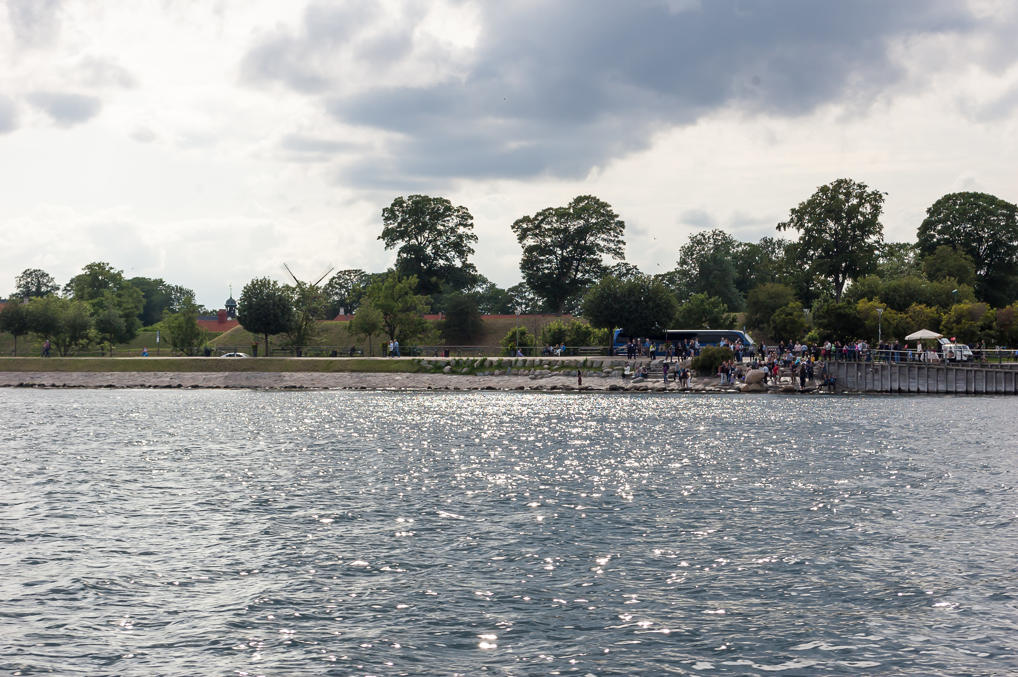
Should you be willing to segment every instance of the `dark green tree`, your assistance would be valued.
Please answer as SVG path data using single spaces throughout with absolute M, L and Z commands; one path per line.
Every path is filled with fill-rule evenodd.
M 520 314 L 537 314 L 545 312 L 545 301 L 525 282 L 521 282 L 508 288 L 506 291 L 509 297 L 511 309 L 509 312 L 515 313 L 518 310 Z
M 238 320 L 241 326 L 248 331 L 264 338 L 265 356 L 269 356 L 269 336 L 290 330 L 293 322 L 293 309 L 290 295 L 279 283 L 266 277 L 253 279 L 245 285 L 238 301 Z
M 0 311 L 0 331 L 4 331 L 12 334 L 14 341 L 13 349 L 15 357 L 17 355 L 17 342 L 19 337 L 28 334 L 31 329 L 30 319 L 27 304 L 15 301 L 11 301 L 4 306 Z
M 369 274 L 361 269 L 348 269 L 336 272 L 328 281 L 323 288 L 323 292 L 328 302 L 327 313 L 330 317 L 335 317 L 342 311 L 350 316 L 356 312 L 371 280 Z
M 94 328 L 102 343 L 109 343 L 111 355 L 112 357 L 112 345 L 122 342 L 127 330 L 123 318 L 115 308 L 107 308 L 93 314 L 93 318 Z
M 735 285 L 741 295 L 747 296 L 750 290 L 767 283 L 787 283 L 794 268 L 788 260 L 790 242 L 781 238 L 763 237 L 758 243 L 740 242 L 733 253 L 735 270 Z
M 702 294 L 719 297 L 728 308 L 740 309 L 743 305 L 744 299 L 736 284 L 736 253 L 742 245 L 730 235 L 719 229 L 714 229 L 692 234 L 686 244 L 680 248 L 679 257 L 675 271 L 676 291 L 679 299 L 685 299 L 695 294 Z
M 198 308 L 192 300 L 185 300 L 178 311 L 169 315 L 161 323 L 167 335 L 168 341 L 172 347 L 186 355 L 194 355 L 199 347 L 205 342 L 208 333 L 197 323 L 198 313 Z
M 621 328 L 624 335 L 634 337 L 657 337 L 663 334 L 675 317 L 678 305 L 670 289 L 661 282 L 649 276 L 643 275 L 629 280 L 606 277 L 588 291 L 583 300 L 583 315 L 591 325 L 608 329 Z
M 382 313 L 369 302 L 360 304 L 349 324 L 349 332 L 355 336 L 362 336 L 366 338 L 369 350 L 369 356 L 373 356 L 373 351 L 372 338 L 383 330 L 383 320 Z
M 28 305 L 30 329 L 42 339 L 50 341 L 59 355 L 66 356 L 79 349 L 91 344 L 93 322 L 89 306 L 76 300 L 51 295 L 32 299 Z
M 885 242 L 880 248 L 878 254 L 878 261 L 874 273 L 886 281 L 903 277 L 920 275 L 922 270 L 920 262 L 918 249 L 914 243 L 903 242 L 889 243 Z
M 428 297 L 416 293 L 418 280 L 415 276 L 403 278 L 394 270 L 384 278 L 373 283 L 367 291 L 367 300 L 382 314 L 382 324 L 388 338 L 408 342 L 415 339 L 425 332 L 427 324 L 422 315 L 428 307 Z
M 941 245 L 947 245 L 965 253 L 976 263 L 976 296 L 996 306 L 1004 306 L 1014 300 L 1018 291 L 1018 206 L 990 194 L 974 192 L 945 194 L 927 209 L 927 216 L 919 227 L 917 245 L 923 256 L 931 256 Z
M 940 245 L 930 254 L 922 260 L 922 271 L 929 280 L 935 281 L 944 280 L 950 278 L 955 280 L 959 283 L 973 286 L 976 281 L 976 266 L 971 256 L 949 245 Z
M 52 276 L 40 269 L 25 269 L 16 279 L 16 289 L 13 296 L 23 299 L 35 298 L 50 295 L 59 291 L 59 287 Z
M 808 325 L 802 305 L 794 300 L 774 311 L 767 325 L 772 340 L 796 341 L 802 339 L 806 333 Z
M 507 289 L 502 289 L 494 283 L 482 278 L 482 282 L 479 286 L 478 290 L 474 293 L 478 307 L 480 314 L 512 314 L 516 311 L 513 302 L 513 298 Z
M 331 269 L 314 282 L 302 281 L 295 276 L 288 265 L 284 264 L 284 268 L 294 281 L 294 285 L 288 285 L 283 287 L 289 295 L 293 311 L 293 315 L 290 327 L 286 331 L 289 343 L 299 355 L 304 346 L 308 346 L 315 342 L 320 334 L 321 321 L 327 318 L 328 302 L 320 285 Z
M 92 262 L 83 267 L 82 272 L 71 278 L 64 288 L 65 295 L 69 296 L 79 301 L 90 302 L 99 298 L 108 291 L 117 292 L 126 282 L 122 272 L 112 267 L 108 262 Z
M 417 276 L 418 292 L 429 296 L 439 293 L 445 287 L 455 290 L 465 290 L 475 283 L 477 272 L 475 266 L 467 260 L 474 252 L 472 245 L 478 240 L 473 231 L 473 217 L 464 206 L 454 207 L 448 199 L 423 195 L 411 195 L 397 198 L 381 212 L 384 226 L 379 239 L 383 241 L 386 249 L 397 249 L 395 268 L 401 277 Z
M 830 300 L 819 304 L 813 309 L 813 323 L 819 334 L 821 340 L 842 341 L 852 340 L 859 337 L 862 332 L 862 324 L 855 304 L 847 302 L 837 302 Z
M 483 330 L 482 318 L 474 295 L 462 294 L 451 294 L 447 300 L 445 318 L 442 324 L 442 335 L 447 342 L 457 344 L 470 344 L 480 337 Z
M 560 313 L 590 285 L 602 277 L 605 267 L 605 258 L 624 260 L 624 223 L 607 203 L 593 196 L 586 195 L 577 197 L 564 207 L 547 208 L 534 215 L 521 218 L 512 224 L 512 229 L 523 249 L 520 268 L 526 284 L 543 300 L 550 311 Z
M 142 326 L 151 326 L 161 321 L 165 313 L 177 313 L 187 301 L 193 302 L 195 298 L 194 290 L 178 285 L 172 285 L 159 278 L 135 277 L 127 280 L 127 284 L 139 290 L 143 297 L 143 306 L 139 316 Z
M 675 319 L 678 328 L 689 329 L 730 329 L 735 326 L 736 318 L 734 314 L 728 312 L 728 308 L 720 298 L 702 294 L 695 294 L 679 306 Z
M 845 178 L 820 187 L 808 200 L 791 210 L 789 220 L 778 224 L 778 230 L 794 230 L 800 232 L 796 254 L 799 264 L 813 275 L 827 280 L 830 284 L 836 301 L 840 301 L 844 288 L 850 280 L 875 270 L 882 241 L 882 227 L 880 219 L 885 194 L 868 188 L 865 184 Z
M 787 285 L 772 282 L 763 284 L 750 290 L 747 297 L 745 322 L 749 328 L 762 330 L 774 337 L 771 333 L 771 318 L 778 309 L 786 306 L 796 300 L 793 290 Z

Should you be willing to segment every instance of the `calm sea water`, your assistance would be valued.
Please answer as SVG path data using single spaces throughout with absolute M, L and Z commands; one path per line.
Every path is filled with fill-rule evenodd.
M 0 674 L 176 675 L 477 674 L 995 675 L 1018 672 L 1018 556 L 1015 400 L 1002 398 L 673 396 L 596 394 L 18 390 L 0 390 Z

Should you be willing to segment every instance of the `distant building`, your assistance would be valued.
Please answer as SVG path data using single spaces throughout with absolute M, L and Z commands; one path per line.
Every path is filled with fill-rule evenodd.
M 232 295 L 226 300 L 224 309 L 217 310 L 215 315 L 206 315 L 197 317 L 197 322 L 200 327 L 210 332 L 222 333 L 228 331 L 240 324 L 236 318 L 237 310 L 237 302 L 233 299 Z

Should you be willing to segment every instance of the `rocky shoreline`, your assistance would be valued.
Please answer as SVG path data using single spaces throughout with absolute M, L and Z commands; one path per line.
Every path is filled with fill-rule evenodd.
M 65 388 L 128 388 L 261 389 L 298 390 L 304 389 L 381 390 L 427 391 L 432 390 L 557 391 L 584 391 L 728 393 L 749 392 L 815 392 L 815 388 L 809 387 L 802 391 L 794 384 L 768 385 L 721 385 L 718 378 L 693 378 L 688 388 L 681 388 L 672 380 L 667 385 L 660 379 L 624 379 L 615 375 L 590 371 L 583 374 L 582 384 L 578 384 L 576 373 L 492 374 L 343 372 L 324 373 L 320 372 L 0 372 L 0 387 Z

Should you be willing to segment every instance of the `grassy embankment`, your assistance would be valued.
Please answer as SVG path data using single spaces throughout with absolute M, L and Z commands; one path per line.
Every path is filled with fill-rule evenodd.
M 321 332 L 315 344 L 347 354 L 351 345 L 366 355 L 381 355 L 382 336 L 373 337 L 370 351 L 367 341 L 350 333 L 347 322 L 326 321 L 321 323 Z M 263 338 L 254 336 L 239 326 L 226 333 L 209 335 L 209 344 L 216 352 L 233 350 L 250 353 L 254 342 L 259 344 L 259 354 L 264 351 Z M 500 341 L 515 325 L 515 317 L 483 320 L 482 334 L 471 343 L 483 349 L 486 354 L 495 356 L 501 354 Z M 157 348 L 155 332 L 143 330 L 130 342 L 114 346 L 114 357 L 137 357 L 146 346 L 151 355 L 171 356 L 173 352 L 163 336 L 163 342 Z M 18 356 L 40 356 L 42 341 L 30 336 L 25 336 L 18 339 Z M 539 335 L 541 329 L 556 318 L 549 316 L 525 316 L 520 319 L 520 327 L 526 327 L 532 334 Z M 13 337 L 8 333 L 0 332 L 0 355 L 9 356 L 13 354 Z M 270 346 L 280 346 L 286 343 L 285 337 L 279 335 L 270 338 Z M 100 356 L 99 350 L 93 346 L 88 351 L 79 351 L 78 356 Z M 438 345 L 442 343 L 435 330 L 430 341 Z
M 424 358 L 387 359 L 383 358 L 236 358 L 157 357 L 151 356 L 146 358 L 70 357 L 65 358 L 17 357 L 0 357 L 0 372 L 305 372 L 328 373 L 354 372 L 395 373 L 441 373 L 448 364 L 453 374 L 471 374 L 501 372 L 509 368 L 522 368 L 525 361 L 508 358 L 458 358 L 431 360 Z M 553 372 L 571 372 L 578 368 L 590 368 L 589 359 L 572 359 L 548 361 L 543 368 Z

